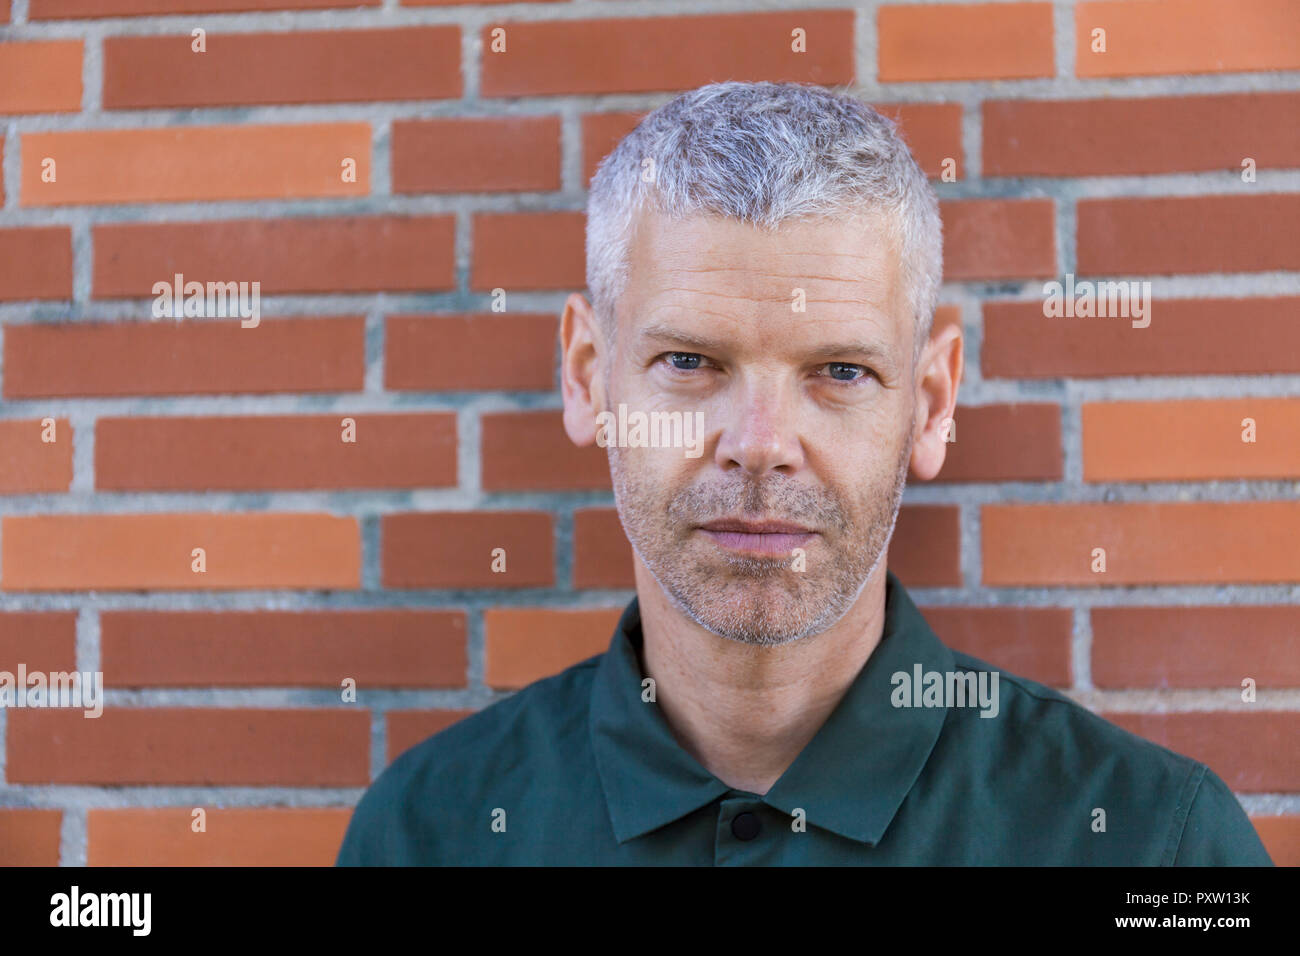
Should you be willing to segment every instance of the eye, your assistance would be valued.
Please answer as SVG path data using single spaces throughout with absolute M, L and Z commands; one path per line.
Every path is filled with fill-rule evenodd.
M 672 369 L 679 371 L 688 371 L 698 369 L 703 358 L 703 356 L 697 353 L 675 352 L 666 353 L 666 357 Z
M 861 381 L 873 373 L 867 367 L 855 364 L 834 362 L 824 366 L 830 370 L 830 377 L 835 381 L 850 383 Z M 856 376 L 852 373 L 861 371 L 862 376 Z

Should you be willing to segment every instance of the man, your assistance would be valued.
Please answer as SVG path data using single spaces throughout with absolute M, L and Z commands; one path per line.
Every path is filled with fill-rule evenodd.
M 634 550 L 637 597 L 625 609 L 608 651 L 482 710 L 405 753 L 366 792 L 346 833 L 339 864 L 1269 864 L 1270 860 L 1231 790 L 1206 767 L 1123 731 L 1052 691 L 943 646 L 885 563 L 908 469 L 925 481 L 940 472 L 962 369 L 961 329 L 931 327 L 943 261 L 937 200 L 892 124 L 853 98 L 799 85 L 722 83 L 688 92 L 647 117 L 603 162 L 590 189 L 587 258 L 593 303 L 570 295 L 562 319 L 564 423 L 576 445 L 606 445 L 620 519 Z M 702 453 L 661 441 L 610 425 L 640 419 L 702 422 Z

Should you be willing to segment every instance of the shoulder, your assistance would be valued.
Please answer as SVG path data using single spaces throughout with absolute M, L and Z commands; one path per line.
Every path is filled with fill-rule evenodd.
M 537 775 L 557 772 L 558 767 L 548 766 L 582 746 L 586 735 L 591 683 L 602 655 L 597 655 L 517 691 L 464 718 L 399 755 L 370 785 L 355 808 L 337 860 L 338 865 L 402 864 L 437 859 L 436 835 L 439 814 L 455 813 L 459 807 L 476 804 L 485 791 L 498 796 L 512 787 L 524 790 Z

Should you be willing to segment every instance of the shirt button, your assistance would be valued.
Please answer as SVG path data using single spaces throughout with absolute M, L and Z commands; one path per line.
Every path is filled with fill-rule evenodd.
M 759 819 L 754 813 L 746 811 L 735 816 L 731 823 L 731 829 L 734 836 L 738 839 L 744 841 L 749 841 L 757 837 L 761 829 L 761 824 Z

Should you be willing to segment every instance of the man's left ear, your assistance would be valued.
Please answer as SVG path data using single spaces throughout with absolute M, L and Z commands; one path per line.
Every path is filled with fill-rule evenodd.
M 954 417 L 958 387 L 963 369 L 963 335 L 959 310 L 945 308 L 936 311 L 929 340 L 923 347 L 917 371 L 916 388 L 916 411 L 913 423 L 914 439 L 910 462 L 911 475 L 920 480 L 928 481 L 937 476 L 945 460 L 948 442 L 956 440 Z

